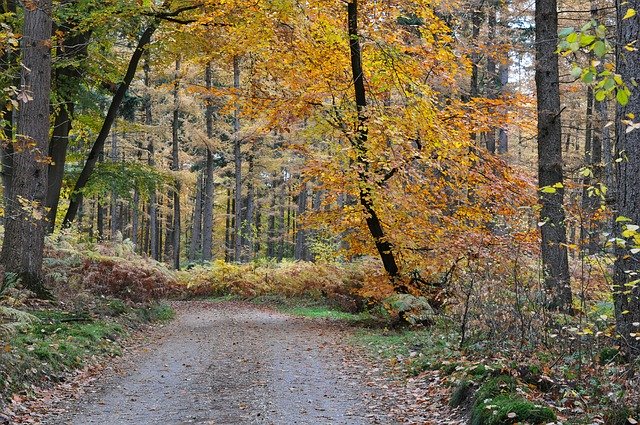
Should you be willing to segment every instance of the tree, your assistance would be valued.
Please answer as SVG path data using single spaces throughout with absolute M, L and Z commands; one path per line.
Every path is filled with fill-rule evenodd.
M 541 247 L 542 265 L 544 276 L 544 284 L 549 296 L 548 306 L 553 309 L 569 312 L 572 308 L 572 299 L 569 274 L 564 204 L 563 167 L 561 137 L 561 117 L 558 57 L 556 53 L 558 42 L 558 17 L 556 0 L 536 0 L 535 10 L 536 40 L 536 53 L 535 76 L 537 100 L 538 130 L 538 182 L 540 197 Z
M 640 81 L 640 53 L 637 47 L 637 43 L 640 32 L 640 17 L 634 12 L 640 9 L 640 0 L 616 1 L 618 34 L 616 48 L 617 71 L 623 81 L 626 82 L 630 93 L 625 97 L 626 92 L 618 92 L 618 103 L 616 111 L 616 155 L 620 160 L 616 162 L 616 207 L 618 216 L 623 220 L 629 220 L 635 226 L 640 223 L 640 130 L 627 131 L 630 117 L 636 117 L 640 110 L 640 89 L 635 82 Z M 616 320 L 616 328 L 624 351 L 634 357 L 640 356 L 640 340 L 635 336 L 638 331 L 637 322 L 640 322 L 640 286 L 637 282 L 637 273 L 640 269 L 640 254 L 626 246 L 617 246 L 613 283 Z M 636 235 L 630 225 L 622 221 L 622 237 Z
M 384 231 L 373 201 L 372 184 L 369 180 L 369 164 L 371 160 L 368 156 L 367 144 L 368 134 L 367 123 L 368 117 L 366 113 L 367 104 L 361 55 L 361 49 L 358 28 L 358 0 L 352 0 L 347 4 L 348 14 L 348 27 L 352 76 L 357 110 L 357 125 L 355 134 L 351 137 L 351 143 L 356 153 L 356 159 L 354 166 L 358 174 L 360 203 L 365 210 L 367 226 L 374 240 L 376 248 L 384 265 L 385 270 L 394 284 L 402 292 L 407 292 L 406 287 L 399 282 L 399 270 L 391 244 L 385 237 Z
M 22 58 L 20 107 L 18 113 L 18 124 L 13 156 L 10 202 L 11 206 L 10 215 L 6 217 L 5 235 L 2 248 L 2 259 L 6 272 L 17 274 L 25 287 L 42 296 L 47 294 L 43 284 L 41 275 L 46 227 L 46 216 L 44 208 L 47 189 L 47 156 L 49 144 L 49 100 L 51 89 L 51 62 L 52 0 L 34 0 L 24 3 L 24 22 L 23 39 L 21 48 Z

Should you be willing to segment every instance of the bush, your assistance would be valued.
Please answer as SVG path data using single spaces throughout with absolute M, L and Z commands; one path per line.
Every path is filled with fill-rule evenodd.
M 364 277 L 364 270 L 357 265 L 343 265 L 327 263 L 296 262 L 235 264 L 217 260 L 206 266 L 197 266 L 190 270 L 178 273 L 178 279 L 191 295 L 196 297 L 234 295 L 244 297 L 254 297 L 277 294 L 289 297 L 308 297 L 319 300 L 326 299 L 331 304 L 345 311 L 352 312 L 361 311 L 365 305 L 365 300 L 356 294 Z

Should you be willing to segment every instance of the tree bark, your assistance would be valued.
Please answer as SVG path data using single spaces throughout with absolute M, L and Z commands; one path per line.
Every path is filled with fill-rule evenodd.
M 213 228 L 214 188 L 214 178 L 213 171 L 214 167 L 212 151 L 207 146 L 207 152 L 205 174 L 205 184 L 203 204 L 203 225 L 202 248 L 202 259 L 206 262 L 211 261 L 212 257 Z M 211 140 L 214 136 L 213 122 L 214 120 L 214 107 L 210 98 L 210 91 L 212 88 L 212 74 L 211 63 L 207 63 L 205 73 L 206 87 L 208 91 L 206 105 L 205 119 L 208 139 Z
M 306 182 L 303 182 L 300 191 L 298 195 L 297 204 L 296 227 L 296 231 L 294 253 L 294 258 L 297 260 L 301 260 L 305 259 L 306 239 L 306 231 L 300 228 L 299 222 L 302 215 L 306 212 L 308 193 Z
M 172 160 L 171 169 L 175 172 L 180 171 L 179 156 L 179 146 L 180 140 L 179 136 L 180 120 L 179 87 L 179 74 L 181 62 L 178 58 L 175 63 L 175 76 L 173 96 L 174 104 L 172 124 Z M 173 247 L 173 266 L 175 270 L 180 270 L 180 264 L 181 217 L 180 202 L 180 181 L 176 172 L 175 178 L 175 187 L 173 191 L 173 239 L 172 243 Z
M 202 204 L 203 192 L 202 188 L 203 184 L 203 174 L 199 172 L 196 188 L 194 212 L 193 210 L 192 231 L 188 259 L 191 263 L 196 260 L 201 247 L 202 225 Z
M 159 253 L 160 249 L 159 235 L 160 233 L 157 206 L 157 193 L 154 188 L 151 192 L 149 202 L 149 251 L 151 258 L 157 261 L 160 259 Z M 151 91 L 150 68 L 150 61 L 148 52 L 145 52 L 144 59 L 143 70 L 144 74 L 145 98 L 144 106 L 145 124 L 148 128 L 153 125 Z M 153 135 L 147 134 L 148 166 L 155 167 L 155 149 Z
M 237 262 L 241 260 L 242 242 L 242 225 L 243 221 L 242 212 L 242 159 L 240 133 L 239 106 L 236 105 L 233 116 L 233 129 L 234 133 L 233 142 L 233 150 L 235 169 L 235 216 L 234 220 L 235 224 L 234 229 L 234 258 Z M 234 90 L 238 91 L 240 87 L 240 60 L 238 56 L 233 56 L 233 63 Z
M 558 39 L 557 32 L 557 0 L 536 0 L 535 11 L 536 35 L 536 54 L 535 77 L 537 97 L 538 132 L 538 169 L 539 187 L 543 188 L 556 186 L 554 191 L 540 191 L 541 217 L 540 222 L 544 223 L 541 227 L 541 250 L 544 284 L 548 294 L 548 308 L 568 312 L 572 310 L 572 297 L 569 276 L 564 205 L 563 168 L 561 136 L 560 102 L 558 56 L 556 52 Z
M 486 96 L 490 99 L 495 99 L 497 96 L 497 92 L 499 85 L 496 60 L 493 57 L 491 52 L 488 51 L 486 63 Z M 495 40 L 496 36 L 497 6 L 494 0 L 491 0 L 488 5 L 488 36 L 489 40 Z M 492 154 L 496 154 L 496 129 L 492 126 L 485 135 L 485 141 L 487 150 Z
M 629 218 L 632 224 L 640 225 L 640 130 L 626 132 L 626 126 L 622 121 L 628 118 L 628 113 L 637 115 L 640 110 L 640 87 L 632 83 L 640 80 L 640 52 L 635 48 L 627 50 L 625 46 L 637 47 L 637 42 L 640 38 L 640 20 L 639 15 L 626 19 L 622 19 L 629 8 L 640 12 L 640 0 L 616 1 L 618 37 L 616 47 L 617 71 L 631 92 L 627 104 L 623 106 L 618 103 L 616 111 L 616 157 L 624 159 L 616 163 L 617 184 L 616 197 L 617 215 Z M 616 320 L 616 327 L 622 350 L 633 358 L 640 356 L 640 341 L 636 336 L 639 331 L 637 324 L 640 320 L 640 285 L 630 283 L 637 279 L 636 273 L 640 270 L 640 253 L 633 254 L 629 249 L 632 241 L 630 239 L 626 247 L 617 247 L 613 283 L 613 292 Z M 623 222 L 616 230 L 617 236 L 621 238 L 620 232 L 625 227 Z
M 255 197 L 253 180 L 254 166 L 254 158 L 252 153 L 248 157 L 247 191 L 246 206 L 246 212 L 243 224 L 243 234 L 244 238 L 243 245 L 244 257 L 245 261 L 252 261 L 253 251 L 252 247 L 253 245 L 254 233 L 252 227 L 255 210 Z
M 15 206 L 5 221 L 5 235 L 2 248 L 2 262 L 5 266 L 5 271 L 16 274 L 24 286 L 40 296 L 49 296 L 42 280 L 42 268 L 44 244 L 46 229 L 46 213 L 44 209 L 46 200 L 48 166 L 45 161 L 49 146 L 50 115 L 51 67 L 52 0 L 34 0 L 24 6 L 24 24 L 21 50 L 22 54 L 21 85 L 23 90 L 29 93 L 31 99 L 21 103 L 18 113 L 18 122 L 15 151 L 13 157 L 10 203 Z
M 366 110 L 367 105 L 363 71 L 361 59 L 361 50 L 358 29 L 358 17 L 357 0 L 352 0 L 347 4 L 348 14 L 348 30 L 350 42 L 350 53 L 352 73 L 357 110 L 358 114 L 356 134 L 351 138 L 351 144 L 356 154 L 354 165 L 357 171 L 359 183 L 359 194 L 360 202 L 365 211 L 367 225 L 385 269 L 396 290 L 407 293 L 407 289 L 399 280 L 399 271 L 394 254 L 392 244 L 386 239 L 384 231 L 376 210 L 373 199 L 372 184 L 369 180 L 369 162 L 367 147 L 368 135 L 367 122 L 368 118 Z

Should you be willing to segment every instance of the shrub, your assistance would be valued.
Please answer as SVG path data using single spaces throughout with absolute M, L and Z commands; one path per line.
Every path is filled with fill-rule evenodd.
M 358 265 L 345 265 L 330 263 L 293 262 L 271 263 L 254 263 L 241 265 L 217 260 L 206 266 L 197 266 L 190 270 L 178 273 L 179 282 L 194 296 L 218 296 L 234 295 L 245 297 L 253 297 L 278 294 L 290 297 L 309 297 L 313 299 L 327 299 L 330 303 L 343 310 L 351 312 L 362 311 L 366 301 L 356 294 L 363 279 L 364 270 Z

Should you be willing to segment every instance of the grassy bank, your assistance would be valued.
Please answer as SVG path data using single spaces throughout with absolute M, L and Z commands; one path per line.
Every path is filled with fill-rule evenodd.
M 121 354 L 123 341 L 131 332 L 148 323 L 170 320 L 175 315 L 170 306 L 164 303 L 154 303 L 143 306 L 129 306 L 121 300 L 114 299 L 103 303 L 102 309 L 89 313 L 73 313 L 55 308 L 43 308 L 29 311 L 36 319 L 9 335 L 3 335 L 0 354 L 0 407 L 4 408 L 14 394 L 21 396 L 28 396 L 38 387 L 44 387 L 65 380 L 69 373 L 107 357 L 117 356 Z

